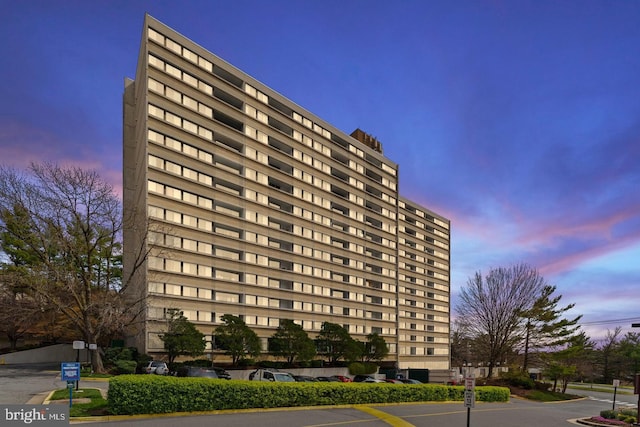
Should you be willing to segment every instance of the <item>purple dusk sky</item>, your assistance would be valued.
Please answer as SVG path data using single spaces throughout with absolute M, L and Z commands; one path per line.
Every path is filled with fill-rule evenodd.
M 382 0 L 262 1 L 136 1 L 2 1 L 0 24 L 0 164 L 23 168 L 31 162 L 48 161 L 97 169 L 120 192 L 122 157 L 122 97 L 124 77 L 134 77 L 145 11 L 348 134 L 358 127 L 380 139 L 386 156 L 400 165 L 400 193 L 452 220 L 452 311 L 459 291 L 474 272 L 524 262 L 538 269 L 563 297 L 562 304 L 576 303 L 570 315 L 584 314 L 583 328 L 596 341 L 618 325 L 629 332 L 631 323 L 640 321 L 640 2 L 636 0 L 499 1 Z

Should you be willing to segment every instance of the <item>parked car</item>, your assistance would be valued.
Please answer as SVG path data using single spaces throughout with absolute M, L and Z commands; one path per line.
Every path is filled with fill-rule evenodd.
M 295 375 L 293 376 L 297 383 L 298 382 L 315 382 L 319 381 L 314 377 L 310 376 L 297 375 Z
M 316 377 L 317 381 L 324 382 L 341 382 L 341 380 L 334 376 L 318 376 L 320 377 Z
M 374 378 L 369 375 L 355 375 L 353 379 L 353 382 L 363 382 L 368 379 L 370 379 Z
M 273 369 L 272 370 L 262 369 L 258 369 L 249 375 L 249 380 L 260 381 L 264 381 L 287 382 L 295 382 L 295 379 L 290 373 L 278 371 Z
M 177 376 L 182 377 L 197 377 L 216 378 L 230 380 L 231 378 L 230 374 L 222 368 L 214 367 L 205 367 L 185 366 L 178 369 Z
M 169 375 L 169 369 L 167 363 L 162 361 L 150 361 L 148 365 L 146 366 L 145 371 L 148 374 Z
M 352 379 L 349 377 L 341 375 L 335 375 L 334 377 L 338 379 L 342 382 L 352 382 Z
M 399 384 L 404 384 L 402 383 L 404 382 L 399 379 L 387 379 L 384 381 L 388 383 Z
M 366 383 L 385 383 L 385 380 L 378 379 L 376 378 L 370 377 L 361 382 Z
M 406 384 L 422 384 L 422 382 L 418 380 L 414 379 L 401 379 L 402 382 Z

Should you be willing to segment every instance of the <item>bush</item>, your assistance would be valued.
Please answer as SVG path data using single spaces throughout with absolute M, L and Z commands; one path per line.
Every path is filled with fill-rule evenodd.
M 600 416 L 605 419 L 622 421 L 626 423 L 633 424 L 637 422 L 637 410 L 631 409 L 621 409 L 619 410 L 604 410 L 600 412 Z
M 615 419 L 616 417 L 616 411 L 612 410 L 604 410 L 600 412 L 600 416 L 607 419 Z
M 238 365 L 242 367 L 254 366 L 256 363 L 254 359 L 248 358 L 243 358 L 238 361 Z
M 506 372 L 501 372 L 499 377 L 503 379 L 511 386 L 530 390 L 534 388 L 536 384 L 534 380 L 529 377 L 526 373 L 516 370 Z
M 348 368 L 351 375 L 367 375 L 376 373 L 378 371 L 378 367 L 376 364 L 367 362 L 368 363 L 354 362 L 349 364 Z
M 136 370 L 137 364 L 137 362 L 132 360 L 116 360 L 114 364 L 116 371 L 117 374 L 134 374 Z
M 112 378 L 109 385 L 109 406 L 112 413 L 124 415 L 202 411 L 229 409 L 267 408 L 353 404 L 388 403 L 463 400 L 465 387 L 451 387 L 434 384 L 407 385 L 352 383 L 289 383 L 246 381 L 231 381 L 203 378 L 186 378 L 155 376 L 124 375 Z M 478 400 L 491 401 L 509 401 L 509 389 L 500 387 L 476 387 Z
M 171 362 L 173 363 L 168 363 L 167 365 L 169 369 L 170 373 L 174 373 L 183 368 L 186 365 L 182 362 Z
M 133 352 L 130 348 L 118 347 L 112 347 L 105 350 L 104 360 L 105 364 L 111 365 L 115 365 L 115 362 L 119 360 L 134 360 Z
M 536 390 L 544 391 L 548 391 L 551 389 L 552 385 L 551 383 L 542 382 L 536 381 L 534 381 Z
M 637 421 L 637 410 L 631 409 L 621 409 L 618 415 L 618 419 L 627 423 L 631 424 L 635 424 Z
M 257 365 L 262 368 L 269 369 L 279 369 L 279 370 L 288 368 L 290 367 L 287 362 L 281 361 L 260 361 Z
M 348 370 L 351 375 L 363 375 L 365 374 L 364 370 L 364 366 L 362 363 L 358 362 L 354 362 L 350 364 L 349 363 Z

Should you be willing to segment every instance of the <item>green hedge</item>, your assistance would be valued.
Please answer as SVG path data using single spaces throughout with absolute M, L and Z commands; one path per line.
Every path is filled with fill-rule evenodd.
M 368 383 L 281 383 L 237 380 L 219 380 L 204 378 L 185 378 L 150 375 L 123 375 L 110 379 L 108 398 L 110 411 L 114 414 L 128 415 L 237 409 L 353 404 L 388 403 L 463 400 L 465 388 L 431 384 L 411 385 Z M 509 401 L 509 391 L 506 387 L 476 387 L 476 400 L 481 401 Z

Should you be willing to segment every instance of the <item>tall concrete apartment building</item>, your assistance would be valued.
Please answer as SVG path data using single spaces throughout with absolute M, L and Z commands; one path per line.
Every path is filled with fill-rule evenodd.
M 399 194 L 398 165 L 383 155 L 381 142 L 359 129 L 348 135 L 153 18 L 146 15 L 135 80 L 126 80 L 124 95 L 124 208 L 129 219 L 136 213 L 139 221 L 125 232 L 125 272 L 132 272 L 139 248 L 151 252 L 137 274 L 136 287 L 146 302 L 146 319 L 136 338 L 138 347 L 150 355 L 164 351 L 159 335 L 166 329 L 165 312 L 176 307 L 209 338 L 225 313 L 240 316 L 266 343 L 283 319 L 292 319 L 314 338 L 325 321 L 343 325 L 354 338 L 364 341 L 369 333 L 379 333 L 390 347 L 389 360 L 401 368 L 449 369 L 450 277 L 450 221 Z

